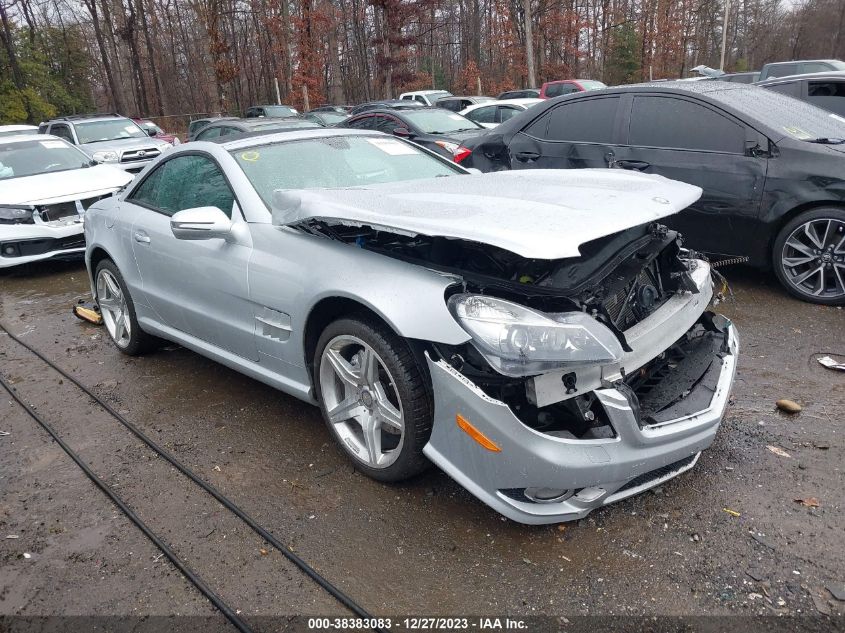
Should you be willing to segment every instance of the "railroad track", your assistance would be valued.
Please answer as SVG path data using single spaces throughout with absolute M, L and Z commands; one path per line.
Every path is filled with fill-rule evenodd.
M 375 619 L 371 614 L 292 551 L 230 499 L 200 477 L 121 414 L 82 382 L 7 329 L 5 325 L 0 322 L 0 334 L 4 334 L 17 344 L 27 350 L 75 386 L 142 442 L 220 504 L 279 552 L 322 589 L 362 620 L 367 621 Z M 150 528 L 132 509 L 62 438 L 48 421 L 21 397 L 0 371 L 0 384 L 26 413 L 41 426 L 94 484 L 211 603 L 234 627 L 243 633 L 255 633 L 248 623 L 212 589 L 209 584 L 182 561 L 170 545 Z M 379 628 L 373 626 L 372 630 L 382 632 Z

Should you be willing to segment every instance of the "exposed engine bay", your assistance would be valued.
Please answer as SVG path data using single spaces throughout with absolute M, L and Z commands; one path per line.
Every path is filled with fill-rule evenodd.
M 388 256 L 459 276 L 464 283 L 455 286 L 453 291 L 491 295 L 547 313 L 573 311 L 586 312 L 608 327 L 619 339 L 625 352 L 630 351 L 624 332 L 644 319 L 676 293 L 699 291 L 690 274 L 695 265 L 695 255 L 683 249 L 680 234 L 659 224 L 641 225 L 582 244 L 581 257 L 556 260 L 529 259 L 490 245 L 439 237 L 401 235 L 368 227 L 353 227 L 310 220 L 299 228 Z M 593 392 L 579 388 L 579 376 L 575 371 L 561 375 L 562 390 L 575 395 L 546 406 L 538 406 L 532 392 L 532 378 L 505 376 L 493 369 L 472 343 L 457 346 L 432 345 L 434 354 L 444 359 L 491 397 L 506 403 L 523 423 L 537 430 L 554 436 L 585 439 L 611 437 L 615 434 Z M 673 346 L 676 355 L 684 350 L 688 337 L 700 338 L 701 331 L 714 332 L 713 322 L 703 318 L 694 328 L 698 333 L 693 337 L 692 330 Z M 620 379 L 617 386 L 630 392 L 633 401 L 638 400 L 632 386 Z M 706 367 L 689 381 L 694 385 L 706 371 Z M 690 385 L 679 388 L 681 392 L 691 390 Z M 665 372 L 667 364 L 658 365 Z

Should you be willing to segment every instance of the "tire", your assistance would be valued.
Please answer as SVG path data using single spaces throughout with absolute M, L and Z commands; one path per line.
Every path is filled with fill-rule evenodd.
M 405 480 L 424 471 L 430 464 L 421 451 L 431 435 L 433 410 L 429 376 L 407 342 L 370 315 L 358 315 L 331 322 L 322 333 L 317 344 L 313 363 L 315 391 L 325 421 L 334 437 L 358 470 L 376 480 L 390 482 Z
M 95 287 L 97 294 L 95 298 L 100 310 L 105 326 L 110 338 L 119 351 L 130 356 L 137 356 L 153 349 L 158 340 L 142 330 L 138 322 L 133 302 L 123 278 L 116 265 L 109 259 L 99 262 L 95 272 Z M 115 285 L 120 293 L 115 292 Z
M 785 225 L 778 234 L 773 246 L 772 263 L 778 279 L 790 294 L 805 301 L 826 305 L 845 305 L 845 209 L 834 207 L 822 207 L 799 214 Z

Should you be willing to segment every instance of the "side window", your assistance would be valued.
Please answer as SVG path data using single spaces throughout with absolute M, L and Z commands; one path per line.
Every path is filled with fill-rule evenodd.
M 768 87 L 767 89 L 796 98 L 801 96 L 801 82 L 791 82 L 787 83 L 779 84 Z
M 576 91 L 575 87 L 570 84 L 554 84 L 547 87 L 546 92 L 547 97 L 551 98 L 564 95 L 569 94 Z
M 435 105 L 440 108 L 446 109 L 454 112 L 458 112 L 461 108 L 461 102 L 457 100 L 451 99 L 446 100 L 442 100 L 438 101 Z
M 374 121 L 373 129 L 383 132 L 387 134 L 392 134 L 395 129 L 400 126 L 399 122 L 391 117 L 383 115 L 378 115 L 370 118 Z
M 845 114 L 845 82 L 833 81 L 827 81 L 825 82 L 809 82 L 808 87 L 808 99 L 810 103 L 840 115 Z
M 413 98 L 420 103 L 426 106 L 429 105 L 423 96 L 419 95 L 417 95 Z
M 344 127 L 356 129 L 373 129 L 372 126 L 373 118 L 375 117 L 369 116 L 347 122 L 344 122 Z
M 547 129 L 544 138 L 551 141 L 561 141 L 591 143 L 612 143 L 619 97 L 591 99 L 576 99 L 560 105 L 552 109 Z
M 66 140 L 67 141 L 72 144 L 74 143 L 73 137 L 70 129 L 68 125 L 62 124 L 55 124 L 51 127 L 50 134 Z
M 414 100 L 414 97 L 411 95 L 404 95 L 400 98 L 402 98 L 402 100 Z
M 487 107 L 478 108 L 468 113 L 466 117 L 471 120 L 478 123 L 495 123 L 495 118 L 496 106 L 485 106 Z
M 745 132 L 743 127 L 724 116 L 699 104 L 676 98 L 647 96 L 634 98 L 629 128 L 629 144 L 635 146 L 680 149 L 740 154 L 744 153 Z
M 197 135 L 195 140 L 209 140 L 221 136 L 222 132 L 222 128 L 218 126 L 202 129 Z
M 797 74 L 799 73 L 798 64 L 779 64 L 781 65 L 776 65 L 771 68 L 768 74 L 768 77 L 782 77 Z
M 832 70 L 831 66 L 829 64 L 820 62 L 806 62 L 801 65 L 801 73 L 809 73 L 824 72 Z
M 41 123 L 38 128 L 38 133 L 40 134 L 44 134 L 47 132 L 48 126 L 46 123 Z
M 498 119 L 500 122 L 504 122 L 523 111 L 523 110 L 517 107 L 511 106 L 498 106 Z
M 213 206 L 222 210 L 227 216 L 231 217 L 234 201 L 234 195 L 218 165 L 208 157 L 197 155 L 184 155 L 166 161 L 150 174 L 138 188 L 129 196 L 130 201 L 153 208 L 169 216 L 179 211 L 196 207 Z

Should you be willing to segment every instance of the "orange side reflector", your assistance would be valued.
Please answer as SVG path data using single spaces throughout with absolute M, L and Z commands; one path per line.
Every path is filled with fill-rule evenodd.
M 488 438 L 461 415 L 456 413 L 456 422 L 459 427 L 476 442 L 486 449 L 492 452 L 501 452 L 501 448 Z

